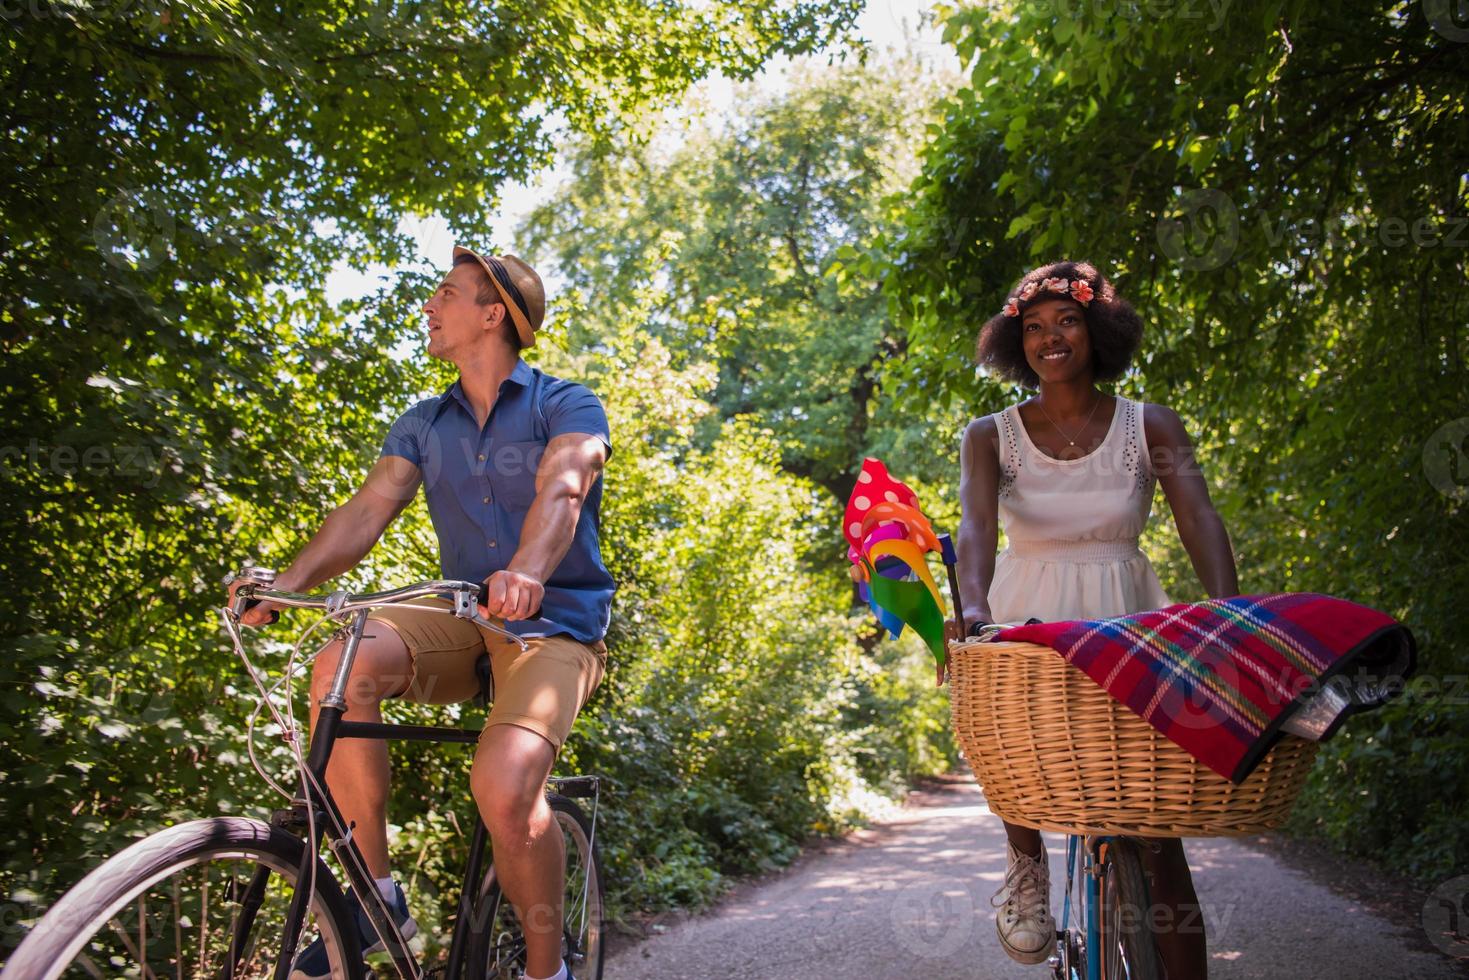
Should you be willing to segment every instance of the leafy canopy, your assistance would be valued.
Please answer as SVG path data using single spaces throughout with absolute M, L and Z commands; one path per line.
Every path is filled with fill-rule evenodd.
M 1120 390 L 1175 408 L 1188 424 L 1236 549 L 1244 591 L 1320 590 L 1388 610 L 1417 631 L 1430 678 L 1452 676 L 1468 667 L 1465 545 L 1469 540 L 1469 401 L 1465 356 L 1469 125 L 1462 96 L 1469 79 L 1469 36 L 1436 4 L 1273 1 L 1246 5 L 1023 3 L 948 8 L 945 32 L 969 66 L 970 84 L 949 101 L 903 208 L 903 229 L 868 242 L 867 259 L 909 335 L 910 357 L 884 374 L 885 383 L 919 401 L 951 398 L 989 413 L 1021 395 L 971 371 L 974 335 L 1026 268 L 1063 257 L 1091 259 L 1113 277 L 1148 323 L 1141 359 Z M 1385 846 L 1398 865 L 1432 874 L 1469 847 L 1463 828 L 1466 710 L 1441 688 L 1416 693 L 1333 741 L 1303 812 L 1322 830 L 1359 849 Z M 1199 594 L 1172 526 L 1155 521 L 1150 542 L 1171 595 L 1181 599 Z

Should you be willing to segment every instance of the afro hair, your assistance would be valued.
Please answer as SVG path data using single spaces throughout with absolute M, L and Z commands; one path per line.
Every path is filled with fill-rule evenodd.
M 1051 278 L 1086 282 L 1093 296 L 1083 309 L 1092 351 L 1094 379 L 1098 381 L 1111 381 L 1122 377 L 1139 347 L 1142 335 L 1142 321 L 1130 304 L 1117 293 L 1113 285 L 1089 262 L 1060 261 L 1041 266 L 1026 273 L 1008 294 L 1007 306 L 1013 301 L 1020 312 L 1013 317 L 1002 312 L 987 320 L 979 334 L 975 351 L 978 364 L 1005 379 L 1032 388 L 1039 387 L 1039 378 L 1027 361 L 1023 346 L 1022 325 L 1024 310 L 1039 302 L 1059 298 L 1057 292 L 1040 290 L 1041 283 Z M 1028 288 L 1031 294 L 1024 301 L 1019 298 Z

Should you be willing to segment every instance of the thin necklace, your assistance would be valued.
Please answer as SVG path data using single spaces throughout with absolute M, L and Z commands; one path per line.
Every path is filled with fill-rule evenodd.
M 1045 410 L 1039 397 L 1036 401 L 1037 406 L 1048 420 L 1068 441 L 1068 445 L 1072 447 L 1076 446 L 1075 440 L 1069 437 L 1066 433 Z M 1081 435 L 1089 424 L 1102 398 L 1099 392 L 1091 410 L 1077 435 Z

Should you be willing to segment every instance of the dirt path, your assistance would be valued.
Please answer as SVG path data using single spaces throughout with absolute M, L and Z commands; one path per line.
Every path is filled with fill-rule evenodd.
M 785 872 L 744 886 L 707 914 L 672 924 L 662 933 L 615 950 L 606 967 L 605 980 L 872 978 L 951 980 L 987 977 L 1040 980 L 1046 970 L 1012 963 L 998 947 L 989 900 L 1005 874 L 1003 832 L 970 779 L 955 779 L 915 794 L 899 817 L 835 843 L 820 845 Z M 1186 843 L 1208 925 L 1213 980 L 1300 978 L 1330 980 L 1469 977 L 1469 964 L 1435 953 L 1417 924 L 1419 908 L 1386 917 L 1317 882 L 1273 849 L 1234 840 L 1212 839 Z M 1048 834 L 1053 881 L 1061 881 L 1064 838 Z M 1059 908 L 1059 886 L 1053 884 L 1053 907 Z

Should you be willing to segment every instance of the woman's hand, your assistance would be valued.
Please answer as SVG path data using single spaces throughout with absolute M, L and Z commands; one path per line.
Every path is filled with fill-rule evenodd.
M 968 636 L 966 625 L 976 626 L 990 623 L 992 618 L 988 608 L 971 608 L 963 619 L 949 619 L 945 621 L 945 638 L 948 643 L 963 642 Z M 936 666 L 936 686 L 942 686 L 948 676 L 947 657 L 944 664 Z
M 964 628 L 962 620 L 950 619 L 945 621 L 945 635 L 946 645 L 964 640 Z M 948 657 L 941 663 L 936 663 L 936 686 L 942 686 L 947 678 Z

